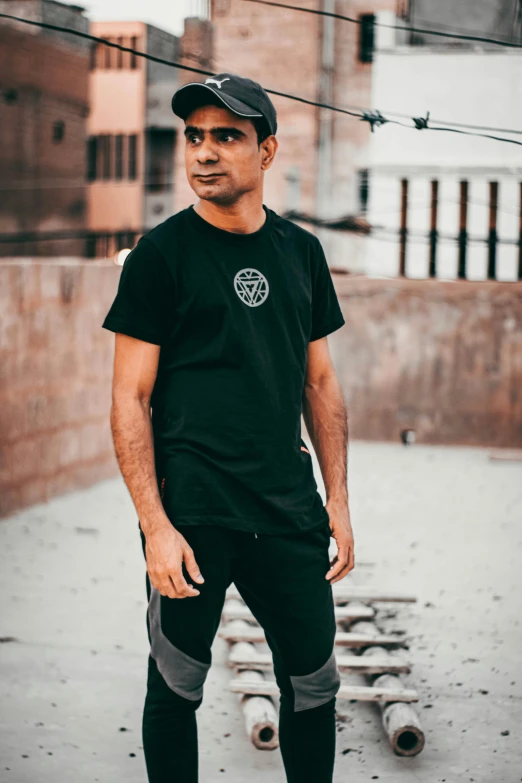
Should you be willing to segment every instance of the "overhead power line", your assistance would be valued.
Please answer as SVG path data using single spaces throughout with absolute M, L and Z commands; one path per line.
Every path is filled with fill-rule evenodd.
M 84 240 L 109 236 L 113 237 L 119 234 L 126 234 L 141 235 L 151 230 L 150 228 L 134 229 L 124 228 L 122 229 L 99 230 L 78 229 L 46 231 L 24 231 L 18 232 L 0 233 L 0 244 L 32 243 L 53 241 Z
M 425 117 L 408 117 L 414 124 L 409 126 L 402 122 L 385 117 L 379 110 L 358 109 L 354 111 L 329 104 L 313 101 L 300 96 L 266 88 L 267 93 L 312 106 L 329 110 L 349 116 L 356 117 L 368 123 L 372 132 L 377 127 L 387 124 L 394 124 L 409 128 L 420 130 L 434 130 L 450 132 L 456 132 L 466 135 L 481 137 L 522 146 L 522 142 L 517 140 L 464 130 L 455 130 L 449 123 L 445 126 L 434 126 L 429 124 L 429 111 Z M 0 12 L 0 17 L 50 30 L 66 33 L 89 40 L 95 43 L 111 47 L 124 52 L 128 52 L 148 60 L 175 68 L 203 75 L 214 75 L 213 72 L 179 63 L 152 55 L 115 42 L 70 28 L 22 18 Z M 506 131 L 491 127 L 492 131 L 522 134 L 522 130 Z M 268 2 L 268 0 L 247 0 L 251 2 Z M 472 127 L 467 124 L 463 127 Z
M 430 232 L 414 229 L 401 229 L 379 225 L 370 225 L 361 217 L 348 215 L 333 219 L 325 219 L 296 210 L 284 211 L 281 216 L 286 219 L 332 230 L 341 233 L 364 236 L 378 239 L 382 236 L 393 237 L 402 237 L 421 242 L 428 242 L 430 238 Z M 81 229 L 45 231 L 27 231 L 4 233 L 0 233 L 0 245 L 5 244 L 42 243 L 55 241 L 88 240 L 103 239 L 109 237 L 115 238 L 119 235 L 132 235 L 136 237 L 146 234 L 151 228 L 144 227 L 140 229 L 135 228 L 98 230 Z M 437 232 L 437 240 L 453 244 L 458 244 L 460 240 L 458 236 Z M 496 245 L 502 245 L 521 246 L 521 240 L 516 238 L 496 238 Z M 471 244 L 487 244 L 491 240 L 486 236 L 474 236 L 468 235 L 467 241 Z
M 34 192 L 63 189 L 72 190 L 83 190 L 88 188 L 93 182 L 116 185 L 124 185 L 134 181 L 124 179 L 120 180 L 110 179 L 84 180 L 67 183 L 59 179 L 43 179 L 20 183 L 12 180 L 7 185 L 0 184 L 0 194 L 4 194 L 22 191 L 30 191 Z M 396 206 L 371 210 L 371 216 L 379 215 L 399 214 L 401 210 L 400 203 Z M 430 206 L 425 199 L 419 198 L 418 201 L 408 202 L 408 209 L 429 212 Z M 509 215 L 519 219 L 519 211 L 497 205 L 497 213 Z M 489 203 L 485 201 L 475 200 L 468 198 L 467 202 L 468 206 L 489 209 Z M 445 198 L 438 197 L 437 201 L 438 205 L 460 204 L 459 199 Z M 142 183 L 145 187 L 157 184 L 157 181 L 144 179 Z M 352 218 L 341 217 L 331 220 L 332 224 L 345 221 Z M 354 217 L 355 220 L 366 220 L 365 214 Z M 338 226 L 342 229 L 346 226 Z M 337 225 L 331 227 L 337 228 Z
M 140 51 L 134 49 L 115 42 L 70 28 L 27 19 L 4 13 L 0 13 L 0 18 L 3 18 L 41 28 L 66 33 L 97 43 L 112 47 L 123 52 L 134 54 L 150 61 L 170 66 L 179 69 L 197 73 L 204 75 L 214 75 L 213 72 L 181 64 Z
M 374 22 L 375 26 L 409 32 L 414 32 L 448 38 L 486 43 L 490 43 L 511 48 L 522 48 L 522 43 L 476 35 L 464 34 L 409 26 L 402 24 L 388 24 L 380 22 Z M 243 1 L 259 4 L 307 13 L 315 15 L 328 17 L 337 19 L 355 24 L 362 24 L 361 19 L 349 17 L 341 14 L 282 3 L 274 2 L 271 0 L 245 0 Z

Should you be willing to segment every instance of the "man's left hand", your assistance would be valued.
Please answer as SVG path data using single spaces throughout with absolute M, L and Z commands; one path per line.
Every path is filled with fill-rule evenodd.
M 337 553 L 331 561 L 331 568 L 327 573 L 325 578 L 329 580 L 333 584 L 346 576 L 354 567 L 354 540 L 347 501 L 340 502 L 329 501 L 326 506 L 330 520 L 331 535 L 335 538 L 337 546 Z

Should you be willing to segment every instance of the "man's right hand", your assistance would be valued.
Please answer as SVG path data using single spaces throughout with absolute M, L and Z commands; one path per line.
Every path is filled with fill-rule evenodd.
M 202 584 L 204 580 L 195 559 L 193 551 L 182 534 L 177 531 L 167 519 L 167 524 L 151 526 L 146 537 L 146 560 L 150 583 L 163 595 L 172 598 L 184 598 L 200 595 L 200 591 L 186 581 L 183 575 L 182 568 L 183 561 L 191 579 Z

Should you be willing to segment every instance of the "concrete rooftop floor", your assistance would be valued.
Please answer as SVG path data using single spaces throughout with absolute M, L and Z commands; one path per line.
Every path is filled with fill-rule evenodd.
M 378 705 L 339 701 L 335 783 L 379 780 L 389 783 L 474 781 L 478 783 L 511 783 L 522 780 L 521 568 L 522 550 L 522 462 L 490 462 L 487 450 L 352 442 L 349 449 L 349 480 L 356 566 L 347 579 L 357 584 L 410 592 L 418 596 L 417 604 L 377 604 L 379 625 L 387 632 L 403 629 L 410 639 L 410 649 L 402 654 L 414 665 L 404 684 L 417 689 L 421 698 L 416 706 L 426 735 L 425 749 L 415 758 L 394 757 L 383 732 Z M 144 695 L 147 658 L 145 572 L 136 514 L 122 481 L 117 478 L 34 507 L 0 521 L 0 702 L 0 780 L 7 783 L 104 782 L 146 783 L 141 737 L 141 714 Z M 198 712 L 201 783 L 283 783 L 285 779 L 279 751 L 267 752 L 254 749 L 246 736 L 236 696 L 227 690 L 226 645 L 217 637 L 203 703 Z

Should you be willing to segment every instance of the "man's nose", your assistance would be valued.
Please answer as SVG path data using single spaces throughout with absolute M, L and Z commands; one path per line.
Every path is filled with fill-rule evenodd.
M 204 164 L 206 163 L 217 162 L 219 157 L 217 148 L 214 142 L 210 139 L 206 140 L 204 139 L 197 149 L 197 158 L 198 162 Z

